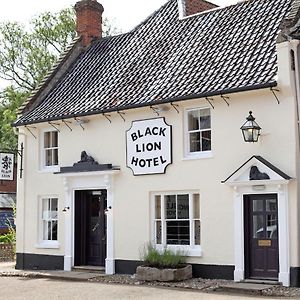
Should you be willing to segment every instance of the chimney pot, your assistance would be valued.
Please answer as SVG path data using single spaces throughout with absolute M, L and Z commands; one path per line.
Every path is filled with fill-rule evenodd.
M 82 42 L 83 46 L 87 46 L 91 43 L 93 39 L 102 37 L 102 14 L 104 10 L 103 6 L 95 0 L 81 0 L 75 4 L 76 18 L 76 30 L 78 34 L 82 36 Z

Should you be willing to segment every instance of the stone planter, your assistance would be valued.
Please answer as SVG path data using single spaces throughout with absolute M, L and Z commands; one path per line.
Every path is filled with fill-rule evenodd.
M 142 266 L 137 267 L 136 273 L 137 277 L 138 280 L 145 281 L 181 281 L 189 279 L 193 278 L 192 277 L 192 267 L 193 266 L 189 265 L 184 266 L 184 267 L 176 269 L 159 269 L 154 267 Z

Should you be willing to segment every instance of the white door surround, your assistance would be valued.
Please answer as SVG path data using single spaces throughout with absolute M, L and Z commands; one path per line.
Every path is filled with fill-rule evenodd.
M 245 279 L 245 261 L 244 257 L 245 253 L 244 244 L 244 195 L 263 194 L 277 194 L 278 200 L 278 221 L 279 267 L 278 281 L 282 283 L 285 287 L 290 285 L 289 236 L 288 195 L 288 185 L 289 181 L 288 176 L 277 169 L 273 168 L 256 159 L 256 157 L 253 157 L 248 161 L 228 178 L 223 183 L 233 187 L 234 191 L 234 242 L 235 260 L 234 281 L 241 281 Z M 260 171 L 269 175 L 270 179 L 260 180 L 249 180 L 249 174 L 252 166 L 256 166 Z
M 105 274 L 115 274 L 115 268 L 114 249 L 113 220 L 113 176 L 120 172 L 117 170 L 110 170 L 108 171 L 79 172 L 59 174 L 63 177 L 63 179 L 65 194 L 65 199 L 64 206 L 69 208 L 65 213 L 65 240 L 64 269 L 66 271 L 70 271 L 74 265 L 74 245 L 75 237 L 74 239 L 75 229 L 74 223 L 75 217 L 75 190 L 99 190 L 103 189 L 107 190 L 107 207 L 112 207 L 106 212 L 107 222 L 107 256 L 105 262 Z

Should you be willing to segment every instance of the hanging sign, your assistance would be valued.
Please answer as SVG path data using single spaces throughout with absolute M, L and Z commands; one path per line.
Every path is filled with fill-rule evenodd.
M 127 166 L 132 169 L 134 175 L 159 174 L 164 173 L 168 165 L 172 163 L 171 134 L 171 126 L 166 123 L 164 118 L 154 118 L 156 119 L 141 120 L 132 122 L 132 127 L 126 132 L 127 152 Z
M 0 153 L 0 180 L 13 180 L 14 162 L 14 154 L 12 153 Z

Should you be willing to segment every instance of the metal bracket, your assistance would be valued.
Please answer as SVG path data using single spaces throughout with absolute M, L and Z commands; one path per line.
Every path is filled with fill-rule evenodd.
M 124 117 L 122 116 L 126 114 L 123 112 L 117 111 L 117 112 L 121 118 L 122 118 L 124 122 L 126 121 Z
M 112 123 L 111 119 L 108 117 L 110 117 L 112 116 L 104 113 L 103 112 L 103 116 L 110 122 L 108 123 Z
M 34 138 L 37 139 L 37 138 L 33 132 L 32 132 L 30 128 L 35 129 L 37 128 L 35 127 L 25 125 L 25 127 Z
M 154 113 L 158 114 L 156 115 L 159 116 L 159 113 L 155 107 L 151 106 L 150 105 L 150 109 L 152 109 Z
M 212 108 L 214 109 L 214 107 L 211 101 L 213 101 L 213 98 L 209 98 L 207 97 L 205 98 Z
M 61 125 L 57 123 L 53 123 L 49 121 L 48 124 L 52 126 L 56 131 L 60 133 L 60 130 L 55 126 L 57 126 Z
M 63 123 L 67 126 L 70 131 L 72 131 L 72 128 L 67 124 L 71 124 L 73 123 L 68 121 L 62 120 L 62 124 Z
M 280 92 L 280 90 L 276 89 L 275 90 L 272 86 L 270 89 L 274 96 L 277 101 L 278 104 L 280 104 L 280 101 L 275 92 L 276 90 L 276 92 Z
M 231 99 L 229 98 L 231 97 L 225 96 L 221 94 L 220 96 L 224 101 L 227 105 L 228 106 L 229 106 L 229 102 L 227 100 Z
M 172 102 L 170 103 L 173 108 L 175 109 L 178 114 L 180 113 L 178 109 L 179 105 L 175 104 Z
M 77 123 L 82 129 L 84 131 L 85 130 L 82 124 L 81 120 L 75 117 L 74 118 L 74 119 Z
M 20 149 L 17 149 L 16 152 L 20 157 L 20 179 L 22 179 L 23 171 L 23 158 L 24 146 L 22 142 L 20 145 Z

